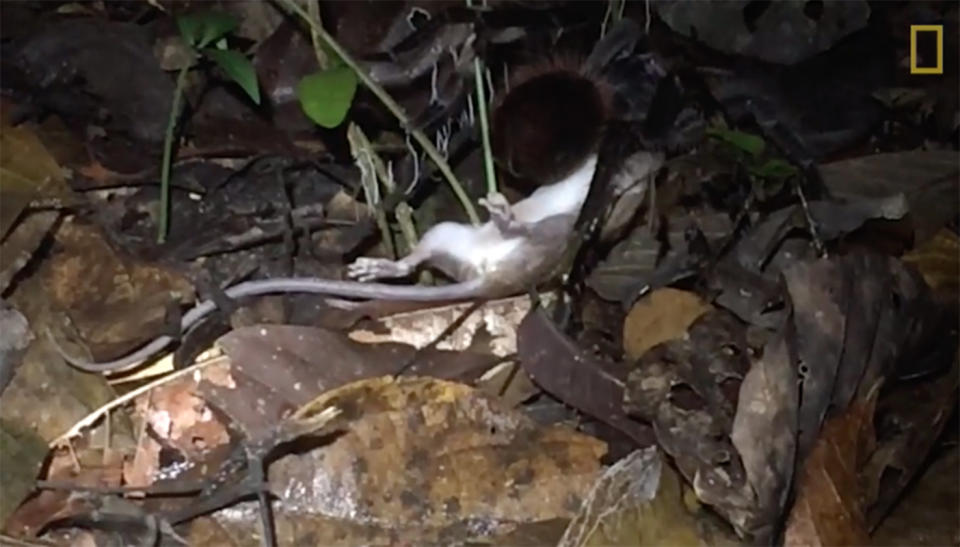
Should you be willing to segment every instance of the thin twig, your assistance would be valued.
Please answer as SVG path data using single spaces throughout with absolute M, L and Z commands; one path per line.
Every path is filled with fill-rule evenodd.
M 802 188 L 801 182 L 798 180 L 794 182 L 795 189 L 800 201 L 802 210 L 808 225 L 809 231 L 815 250 L 821 258 L 827 258 L 827 253 L 826 248 L 822 240 L 819 235 L 819 230 L 810 210 L 808 201 Z
M 292 0 L 276 0 L 299 16 L 311 27 L 330 49 L 334 51 L 357 76 L 361 83 L 369 89 L 394 116 L 403 128 L 416 140 L 442 173 L 465 211 L 471 222 L 476 225 L 480 224 L 479 218 L 469 198 L 446 161 L 423 132 L 413 127 L 410 119 L 399 104 L 377 83 L 356 62 L 326 30 L 298 4 Z
M 424 346 L 415 350 L 406 363 L 405 362 L 393 376 L 399 377 L 409 370 L 419 359 L 427 351 L 434 349 L 438 344 L 446 339 L 464 324 L 467 319 L 488 302 L 484 300 L 478 300 L 472 304 L 465 310 L 452 322 L 439 333 L 431 342 Z

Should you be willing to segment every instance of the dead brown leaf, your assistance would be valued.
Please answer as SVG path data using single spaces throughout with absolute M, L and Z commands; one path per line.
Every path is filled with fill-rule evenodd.
M 82 461 L 77 469 L 77 455 L 66 449 L 61 449 L 53 452 L 43 478 L 52 481 L 60 481 L 81 486 L 98 487 L 117 487 L 121 485 L 122 467 L 122 453 L 115 450 L 86 450 L 78 456 Z M 50 522 L 86 511 L 90 508 L 84 498 L 65 490 L 43 490 L 21 505 L 5 523 L 5 532 L 18 537 L 32 537 Z
M 270 467 L 271 490 L 283 498 L 282 514 L 278 514 L 278 531 L 294 523 L 301 542 L 312 532 L 310 522 L 323 521 L 315 526 L 338 526 L 346 535 L 365 530 L 366 538 L 354 537 L 353 542 L 410 541 L 419 544 L 443 537 L 448 544 L 452 539 L 496 535 L 510 530 L 514 524 L 572 516 L 599 474 L 599 458 L 607 451 L 603 442 L 560 426 L 540 427 L 524 415 L 465 385 L 428 378 L 403 378 L 381 377 L 351 383 L 321 396 L 297 412 L 294 418 L 307 418 L 314 412 L 334 406 L 344 411 L 346 432 L 322 448 L 283 457 Z M 240 524 L 224 512 L 217 518 L 231 529 Z M 340 544 L 351 544 L 349 536 L 341 536 Z M 318 537 L 329 537 L 329 532 L 316 531 Z
M 711 306 L 694 293 L 671 288 L 662 288 L 654 291 L 640 299 L 632 308 L 624 321 L 623 330 L 624 350 L 630 359 L 637 359 L 652 347 L 668 340 L 682 337 L 693 322 L 706 312 L 710 310 Z
M 146 422 L 143 427 L 150 427 L 151 434 L 140 434 L 133 459 L 125 462 L 124 471 L 125 484 L 132 486 L 148 486 L 153 483 L 157 472 L 161 466 L 160 451 L 164 446 L 177 449 L 186 461 L 201 461 L 206 451 L 229 442 L 230 438 L 225 426 L 211 410 L 199 392 L 199 382 L 221 374 L 226 366 L 214 364 L 205 368 L 197 375 L 179 378 L 156 388 L 136 400 L 137 414 Z
M 874 443 L 873 422 L 876 394 L 865 400 L 859 400 L 851 405 L 846 413 L 829 420 L 824 424 L 819 437 L 799 473 L 797 498 L 787 522 L 784 545 L 789 546 L 867 545 L 869 541 L 859 480 L 858 468 L 863 459 L 871 453 Z
M 84 339 L 89 342 L 95 357 L 110 358 L 130 349 L 146 337 L 158 333 L 163 328 L 168 304 L 192 294 L 192 285 L 178 273 L 164 268 L 131 262 L 116 252 L 96 229 L 73 222 L 66 222 L 57 233 L 57 240 L 64 251 L 55 255 L 43 266 L 48 294 L 62 308 L 67 310 L 74 325 Z M 148 332 L 152 326 L 154 333 Z

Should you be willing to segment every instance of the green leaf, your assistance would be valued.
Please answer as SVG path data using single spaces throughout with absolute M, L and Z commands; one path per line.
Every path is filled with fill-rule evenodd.
M 178 17 L 177 24 L 181 34 L 185 41 L 197 49 L 205 48 L 209 44 L 237 28 L 239 21 L 232 15 L 227 13 L 210 11 L 195 13 Z
M 254 103 L 260 105 L 260 94 L 258 84 L 257 75 L 251 62 L 242 54 L 233 50 L 205 49 L 202 53 L 211 59 L 235 82 L 241 86 Z
M 761 165 L 757 166 L 755 165 L 748 168 L 751 174 L 762 178 L 782 180 L 798 174 L 798 170 L 795 166 L 781 159 L 770 159 Z
M 343 122 L 351 104 L 357 88 L 357 75 L 348 67 L 342 66 L 329 69 L 304 77 L 297 87 L 297 94 L 304 112 L 312 120 L 319 125 L 326 128 L 334 128 Z
M 765 151 L 765 142 L 761 137 L 749 133 L 718 127 L 708 127 L 706 131 L 708 135 L 732 146 L 754 157 L 760 156 Z

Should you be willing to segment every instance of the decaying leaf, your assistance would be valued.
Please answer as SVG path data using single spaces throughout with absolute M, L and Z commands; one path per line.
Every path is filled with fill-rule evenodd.
M 294 419 L 309 417 L 313 411 L 334 406 L 344 411 L 344 433 L 322 448 L 283 457 L 270 466 L 270 488 L 284 500 L 277 506 L 278 526 L 304 541 L 309 537 L 330 537 L 329 529 L 313 532 L 316 526 L 336 526 L 341 533 L 339 543 L 348 544 L 362 540 L 348 535 L 361 531 L 367 534 L 361 542 L 406 541 L 422 543 L 446 539 L 490 536 L 508 531 L 514 524 L 573 516 L 599 474 L 599 458 L 607 451 L 603 442 L 559 426 L 539 427 L 524 415 L 502 407 L 498 402 L 462 384 L 424 378 L 381 378 L 358 381 L 328 392 L 296 412 Z M 217 520 L 232 529 L 239 524 L 243 510 L 222 512 Z
M 756 511 L 754 494 L 747 482 L 749 478 L 729 436 L 735 429 L 738 395 L 744 393 L 741 384 L 750 368 L 749 357 L 751 350 L 746 339 L 744 325 L 722 309 L 706 313 L 693 323 L 684 339 L 672 340 L 653 348 L 642 357 L 628 377 L 624 403 L 629 412 L 653 423 L 659 444 L 674 460 L 679 470 L 694 487 L 699 499 L 715 508 L 743 532 L 753 532 L 743 524 L 749 519 L 745 515 Z
M 501 357 L 517 353 L 516 330 L 522 320 L 530 310 L 530 300 L 527 295 L 486 302 L 473 312 L 452 332 L 442 337 L 443 333 L 471 307 L 470 303 L 455 304 L 390 315 L 379 320 L 380 326 L 389 331 L 385 333 L 362 329 L 351 331 L 351 338 L 368 343 L 388 341 L 406 343 L 418 348 L 423 348 L 438 339 L 437 348 L 463 351 L 474 346 L 475 340 L 480 339 L 494 355 Z M 544 302 L 552 302 L 557 297 L 552 293 L 544 293 Z
M 710 46 L 721 51 L 755 57 L 769 62 L 791 65 L 826 50 L 845 36 L 866 25 L 871 7 L 865 2 L 849 2 L 838 4 L 826 4 L 821 15 L 815 21 L 805 13 L 805 2 L 795 1 L 774 3 L 760 11 L 755 21 L 748 20 L 748 2 L 741 0 L 733 2 L 665 2 L 656 4 L 656 9 L 665 22 L 678 32 L 687 35 L 691 34 Z
M 633 307 L 624 321 L 623 332 L 624 347 L 627 357 L 634 359 L 641 357 L 646 351 L 656 345 L 671 339 L 682 337 L 692 323 L 710 309 L 710 306 L 694 293 L 671 288 L 662 288 L 642 297 Z
M 866 517 L 869 529 L 873 530 L 888 513 L 923 466 L 949 420 L 957 412 L 957 390 L 960 385 L 960 351 L 954 349 L 952 366 L 943 374 L 931 381 L 904 383 L 891 388 L 878 400 L 875 421 L 877 448 L 865 463 L 861 472 L 867 507 Z
M 874 442 L 873 419 L 876 395 L 880 390 L 874 390 L 868 399 L 859 401 L 850 407 L 845 414 L 837 416 L 826 422 L 811 452 L 802 465 L 797 482 L 797 496 L 786 525 L 784 546 L 868 545 L 869 540 L 858 470 L 861 463 L 872 450 Z
M 960 447 L 954 445 L 940 454 L 904 494 L 890 514 L 886 516 L 870 537 L 872 545 L 896 547 L 902 545 L 955 545 L 960 543 L 960 521 L 956 520 L 956 508 L 960 506 L 960 490 L 957 485 L 960 481 Z
M 58 211 L 36 211 L 24 217 L 0 244 L 0 291 L 6 291 L 16 276 L 31 260 L 60 216 Z M 4 201 L 7 197 L 1 197 L 0 201 Z M 5 211 L 0 214 L 5 215 Z
M 792 482 L 796 448 L 797 420 L 796 359 L 790 343 L 782 332 L 767 345 L 761 358 L 755 362 L 741 385 L 738 406 L 730 438 L 742 460 L 747 482 L 740 495 L 731 499 L 716 499 L 735 528 L 754 537 L 770 540 L 786 505 Z M 699 496 L 712 482 L 709 475 L 693 483 Z
M 119 450 L 98 448 L 82 450 L 78 453 L 65 448 L 51 451 L 40 478 L 48 481 L 61 482 L 92 487 L 108 488 L 121 486 L 123 453 Z M 52 522 L 88 511 L 90 507 L 90 500 L 63 490 L 42 490 L 21 505 L 5 523 L 7 533 L 25 537 L 32 537 Z
M 783 268 L 797 261 L 812 257 L 813 249 L 805 240 L 800 247 L 787 247 L 784 242 L 798 229 L 809 231 L 808 223 L 802 207 L 798 204 L 781 209 L 769 215 L 759 223 L 742 239 L 738 242 L 731 255 L 745 268 L 751 271 L 765 270 L 767 275 L 773 277 Z M 858 229 L 867 221 L 873 219 L 895 220 L 904 217 L 909 212 L 908 203 L 901 193 L 892 196 L 880 198 L 862 198 L 846 203 L 830 201 L 813 201 L 809 203 L 809 213 L 816 226 L 817 236 L 823 241 L 832 241 Z
M 99 358 L 112 358 L 140 344 L 145 338 L 161 334 L 166 329 L 166 316 L 170 305 L 175 304 L 193 293 L 193 287 L 182 275 L 170 269 L 131 261 L 113 248 L 99 230 L 74 222 L 65 222 L 55 236 L 64 249 L 44 265 L 42 272 L 46 280 L 50 298 L 66 311 L 81 337 L 90 344 L 92 353 Z
M 694 218 L 684 215 L 666 218 L 666 241 L 661 241 L 656 232 L 647 224 L 637 227 L 629 236 L 614 247 L 604 261 L 593 270 L 587 280 L 587 285 L 603 298 L 612 301 L 623 301 L 629 304 L 639 293 L 648 288 L 655 289 L 691 275 L 698 269 L 707 251 L 705 243 L 718 241 L 729 235 L 733 227 L 729 218 L 726 214 L 713 213 Z
M 918 243 L 924 241 L 937 232 L 948 221 L 957 217 L 960 207 L 956 199 L 960 172 L 960 162 L 955 151 L 914 150 L 908 151 L 859 157 L 827 164 L 819 167 L 825 184 L 833 196 L 854 200 L 866 198 L 884 198 L 901 193 L 906 196 Z
M 215 448 L 229 443 L 230 438 L 221 416 L 211 411 L 209 404 L 202 397 L 201 382 L 223 384 L 229 381 L 225 364 L 214 363 L 191 376 L 183 377 L 155 388 L 136 400 L 137 415 L 145 421 L 152 434 L 139 437 L 134 457 L 124 463 L 124 475 L 125 483 L 132 486 L 150 486 L 164 464 L 164 460 L 176 453 L 179 460 L 192 462 L 203 461 L 206 453 Z
M 834 385 L 843 351 L 844 333 L 846 325 L 846 310 L 853 281 L 850 269 L 844 270 L 838 261 L 820 260 L 811 262 L 799 262 L 786 270 L 783 274 L 792 305 L 799 373 L 801 382 L 802 398 L 799 410 L 799 450 L 802 457 L 820 433 L 820 427 L 834 391 Z
M 683 501 L 680 477 L 670 466 L 664 463 L 656 447 L 650 447 L 630 454 L 609 468 L 597 482 L 579 513 L 571 522 L 557 547 L 604 546 L 644 546 L 649 545 L 694 546 L 705 545 L 699 536 L 696 523 Z

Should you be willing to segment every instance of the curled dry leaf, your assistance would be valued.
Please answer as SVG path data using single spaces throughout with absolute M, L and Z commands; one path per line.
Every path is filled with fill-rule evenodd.
M 518 332 L 519 343 L 518 352 L 521 364 L 537 385 L 561 401 L 607 424 L 623 433 L 640 446 L 650 446 L 655 440 L 649 425 L 631 419 L 623 409 L 624 382 L 627 371 L 625 367 L 589 355 L 567 336 L 550 320 L 542 309 L 538 308 L 531 312 L 524 320 Z
M 309 417 L 313 412 L 333 406 L 343 410 L 345 432 L 320 449 L 284 456 L 270 467 L 270 489 L 284 500 L 278 506 L 278 529 L 294 525 L 298 541 L 319 542 L 339 530 L 339 538 L 328 542 L 344 544 L 410 541 L 418 544 L 493 535 L 507 531 L 515 524 L 574 515 L 599 473 L 599 458 L 607 451 L 603 442 L 560 426 L 540 427 L 523 415 L 465 385 L 432 379 L 383 377 L 355 382 L 326 393 L 296 412 L 294 419 Z M 218 519 L 226 526 L 240 526 L 238 513 L 225 512 Z M 360 529 L 368 536 L 349 538 Z
M 489 336 L 488 344 L 490 352 L 500 357 L 517 353 L 516 329 L 531 308 L 528 295 L 487 302 L 468 316 L 458 328 L 444 338 L 434 347 L 462 351 L 471 347 L 477 338 L 484 334 Z M 358 329 L 351 333 L 351 338 L 368 343 L 387 341 L 406 343 L 420 349 L 432 343 L 473 305 L 468 302 L 396 314 L 383 318 L 378 321 L 389 332 L 381 333 Z M 556 297 L 552 294 L 546 294 L 548 302 Z
M 767 346 L 762 357 L 754 363 L 741 384 L 738 406 L 730 438 L 741 458 L 748 479 L 738 497 L 714 500 L 722 504 L 721 509 L 740 533 L 747 533 L 762 542 L 771 540 L 787 501 L 793 479 L 797 429 L 797 392 L 796 357 L 785 332 L 781 331 Z M 703 481 L 693 483 L 699 496 L 704 499 L 701 493 L 716 478 L 705 475 Z
M 637 359 L 654 346 L 668 340 L 682 337 L 693 322 L 712 308 L 694 293 L 671 288 L 663 288 L 656 290 L 640 299 L 632 308 L 624 321 L 623 330 L 624 349 L 629 359 Z

